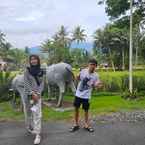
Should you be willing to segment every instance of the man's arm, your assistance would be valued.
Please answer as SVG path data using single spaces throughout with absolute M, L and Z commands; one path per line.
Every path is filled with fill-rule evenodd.
M 96 82 L 94 86 L 96 89 L 101 88 L 103 87 L 103 83 L 99 80 L 97 81 Z
M 103 84 L 101 80 L 100 80 L 98 75 L 96 75 L 96 79 L 94 85 L 94 86 L 96 89 L 104 87 L 103 86 Z

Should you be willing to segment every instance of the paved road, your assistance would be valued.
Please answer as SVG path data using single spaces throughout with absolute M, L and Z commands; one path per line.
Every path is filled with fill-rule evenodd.
M 68 130 L 70 126 L 70 124 L 63 122 L 45 122 L 43 125 L 43 135 L 42 133 L 43 139 L 40 145 L 145 145 L 145 122 L 127 123 L 128 122 L 104 123 L 94 123 L 95 132 L 93 133 L 89 133 L 82 129 L 75 133 L 69 133 Z M 27 133 L 22 122 L 1 122 L 0 125 L 0 145 L 33 145 L 33 139 L 34 137 L 28 134 Z

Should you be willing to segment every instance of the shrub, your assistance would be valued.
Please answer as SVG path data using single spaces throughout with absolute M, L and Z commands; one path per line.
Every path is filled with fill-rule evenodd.
M 119 92 L 123 92 L 127 90 L 128 90 L 129 82 L 129 76 L 128 72 L 100 72 L 99 75 L 100 75 L 100 79 L 102 80 L 104 84 L 104 88 L 103 89 L 104 91 Z M 143 71 L 138 71 L 133 73 L 133 89 L 136 90 L 138 91 L 136 92 L 144 92 L 145 90 L 145 72 Z
M 0 72 L 0 101 L 5 101 L 9 99 L 8 95 L 8 91 L 10 87 L 13 76 L 10 72 Z

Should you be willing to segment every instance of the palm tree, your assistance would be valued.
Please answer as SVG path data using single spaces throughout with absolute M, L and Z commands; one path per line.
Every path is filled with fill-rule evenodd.
M 9 42 L 6 42 L 5 46 L 5 50 L 8 51 L 9 51 L 12 46 Z
M 19 49 L 17 48 L 13 48 L 15 49 L 10 49 L 8 52 L 8 59 L 12 60 L 14 62 L 14 66 L 18 69 L 21 67 L 23 67 L 23 66 L 26 62 L 25 63 L 27 56 L 27 55 L 24 50 Z
M 42 53 L 44 53 L 48 55 L 49 62 L 51 59 L 54 59 L 55 52 L 55 48 L 56 49 L 54 45 L 54 41 L 49 39 L 46 40 L 46 42 L 45 40 L 43 44 L 42 42 L 41 49 Z
M 115 71 L 115 67 L 113 59 L 114 59 L 114 55 L 115 51 L 114 50 L 114 45 L 113 47 L 114 43 L 114 40 L 111 38 L 113 38 L 112 36 L 113 34 L 110 30 L 108 25 L 102 30 L 100 29 L 95 32 L 94 37 L 94 52 L 97 52 L 97 49 L 101 49 L 104 54 L 106 54 L 106 58 L 109 59 L 110 62 L 114 71 Z M 104 51 L 105 49 L 105 53 Z
M 8 53 L 10 49 L 12 46 L 10 43 L 5 40 L 5 34 L 0 31 L 0 57 L 1 55 L 2 59 L 5 59 L 3 60 L 7 59 L 8 55 Z
M 76 41 L 78 45 L 80 42 L 87 40 L 86 39 L 87 35 L 85 33 L 85 29 L 82 29 L 81 26 L 77 26 L 74 30 L 72 36 L 72 41 Z
M 59 30 L 57 33 L 56 31 L 56 33 L 53 37 L 54 41 L 60 46 L 65 48 L 70 46 L 70 40 L 72 40 L 68 37 L 68 33 L 65 27 L 62 25 Z
M 94 54 L 96 52 L 96 48 L 102 48 L 103 47 L 104 39 L 105 39 L 104 36 L 105 38 L 103 30 L 99 29 L 97 30 L 96 31 L 94 35 L 94 49 L 93 47 Z
M 12 45 L 8 42 L 6 42 L 3 46 L 2 50 L 3 48 L 2 56 L 4 60 L 7 60 L 9 56 L 10 47 L 11 49 Z
M 28 56 L 30 52 L 29 51 L 29 47 L 27 45 L 25 48 L 25 52 Z
M 138 57 L 140 51 L 139 46 L 139 44 L 141 40 L 143 37 L 143 35 L 140 31 L 140 29 L 138 25 L 135 25 L 134 29 L 133 30 L 133 42 L 135 49 L 134 47 L 135 51 L 135 66 L 139 65 L 138 64 L 138 59 L 139 55 Z
M 0 48 L 2 43 L 3 44 L 5 41 L 5 34 L 0 31 Z
M 57 31 L 53 37 L 53 45 L 55 49 L 53 50 L 55 50 L 55 54 L 54 54 L 57 61 L 57 62 L 64 61 L 68 60 L 70 53 L 70 48 L 71 40 L 68 35 L 69 34 L 64 26 L 62 25 L 59 30 L 58 33 Z
M 53 41 L 49 39 L 48 39 L 43 43 L 42 43 L 41 47 L 41 51 L 44 53 L 50 53 L 52 49 L 52 47 Z
M 4 51 L 3 53 L 4 48 L 3 50 L 4 47 L 5 41 L 5 34 L 0 31 L 0 56 L 3 57 Z

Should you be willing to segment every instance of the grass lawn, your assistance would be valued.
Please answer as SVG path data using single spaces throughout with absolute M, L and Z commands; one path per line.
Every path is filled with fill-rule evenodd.
M 120 95 L 107 93 L 97 93 L 92 96 L 91 103 L 91 108 L 90 110 L 92 115 L 97 115 L 110 113 L 114 112 L 125 111 L 131 111 L 141 109 L 145 109 L 145 98 L 142 99 L 137 101 L 131 101 L 125 100 L 120 97 Z M 19 111 L 13 110 L 9 102 L 2 102 L 4 103 L 0 103 L 0 120 L 23 120 L 24 118 L 23 113 L 22 113 Z M 43 107 L 43 119 L 48 121 L 51 120 L 55 121 L 62 120 L 71 120 L 73 116 L 73 111 L 59 112 L 54 111 L 50 108 L 46 107 Z M 69 96 L 66 96 L 65 99 L 69 100 L 73 100 L 73 97 Z M 81 110 L 81 114 L 82 116 L 82 112 Z

